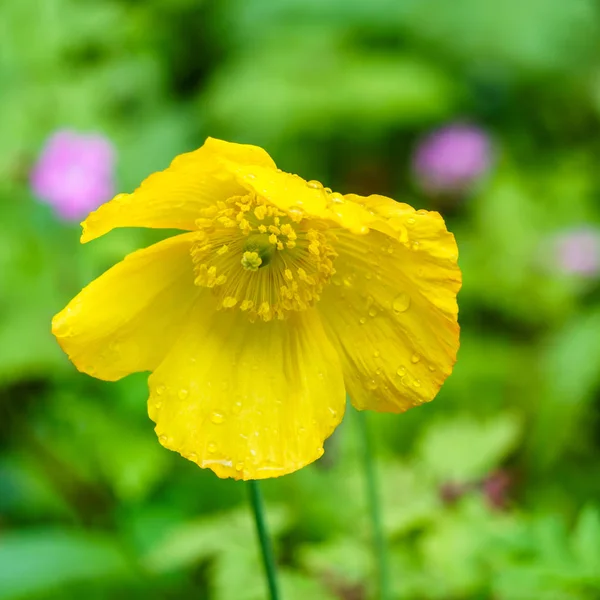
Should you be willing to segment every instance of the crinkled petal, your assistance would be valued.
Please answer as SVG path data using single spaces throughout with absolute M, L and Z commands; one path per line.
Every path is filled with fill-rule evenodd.
M 266 199 L 281 210 L 291 214 L 303 212 L 308 217 L 325 219 L 357 234 L 366 233 L 370 224 L 376 220 L 375 216 L 361 205 L 353 202 L 347 202 L 342 195 L 325 190 L 319 182 L 307 182 L 299 176 L 255 165 L 239 164 L 230 167 L 240 183 L 249 190 Z
M 116 380 L 130 373 L 154 369 L 161 361 L 181 329 L 190 310 L 200 291 L 195 285 L 190 249 L 198 234 L 188 233 L 173 237 L 129 255 L 86 287 L 53 319 L 52 330 L 62 348 L 80 371 L 104 380 Z
M 201 215 L 202 209 L 220 200 L 246 193 L 230 172 L 227 166 L 239 163 L 275 169 L 275 164 L 266 152 L 258 147 L 226 142 L 209 137 L 203 146 L 194 152 L 183 154 L 175 158 L 167 169 L 150 175 L 132 194 L 120 194 L 90 214 L 83 223 L 82 242 L 88 242 L 118 227 L 172 228 L 186 230 L 196 229 L 195 222 Z
M 205 467 L 212 469 L 218 476 L 240 479 L 259 479 L 279 476 L 295 471 L 319 458 L 323 452 L 323 443 L 342 419 L 345 405 L 345 393 L 341 368 L 336 353 L 324 332 L 317 313 L 311 310 L 295 314 L 285 321 L 250 322 L 243 312 L 215 311 L 214 298 L 207 298 L 197 305 L 182 335 L 150 379 L 149 415 L 156 423 L 156 431 L 162 445 Z
M 387 219 L 391 233 L 372 230 L 365 236 L 354 236 L 346 232 L 339 233 L 336 248 L 339 255 L 334 264 L 336 271 L 318 306 L 327 332 L 341 356 L 347 389 L 354 405 L 360 409 L 399 412 L 433 399 L 445 379 L 451 372 L 459 345 L 456 296 L 461 284 L 461 274 L 457 264 L 457 249 L 453 235 L 448 233 L 440 214 L 415 210 L 386 198 L 363 199 L 367 206 Z M 405 243 L 397 239 L 407 237 Z

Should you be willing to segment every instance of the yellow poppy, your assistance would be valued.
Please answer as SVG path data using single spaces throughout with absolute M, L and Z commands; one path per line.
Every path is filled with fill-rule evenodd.
M 455 241 L 438 213 L 422 211 L 381 196 L 343 195 L 279 170 L 264 149 L 209 138 L 199 150 L 178 156 L 166 170 L 151 175 L 132 194 L 120 194 L 87 217 L 83 224 L 82 242 L 88 242 L 118 227 L 174 228 L 186 231 L 126 257 L 81 291 L 53 320 L 53 333 L 78 370 L 103 380 L 116 380 L 132 372 L 149 371 L 149 413 L 161 444 L 222 477 L 256 479 L 286 475 L 322 456 L 324 441 L 342 420 L 347 392 L 357 408 L 398 413 L 432 399 L 452 369 L 458 348 L 457 293 L 461 280 Z

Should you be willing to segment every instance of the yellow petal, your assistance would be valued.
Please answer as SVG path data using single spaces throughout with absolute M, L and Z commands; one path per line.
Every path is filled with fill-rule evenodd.
M 335 352 L 324 332 L 315 310 L 294 314 L 288 320 L 250 323 L 243 312 L 214 311 L 214 299 L 208 298 L 197 305 L 182 336 L 150 378 L 149 415 L 156 423 L 156 431 L 163 446 L 176 451 L 201 466 L 212 469 L 218 476 L 240 479 L 257 479 L 280 476 L 297 470 L 320 457 L 323 443 L 341 420 L 346 402 L 341 368 Z
M 264 150 L 254 146 L 230 143 L 208 137 L 203 146 L 194 152 L 183 154 L 175 158 L 167 169 L 150 175 L 132 194 L 120 194 L 90 214 L 82 224 L 83 230 L 81 241 L 88 242 L 118 227 L 135 227 L 168 228 L 191 230 L 195 229 L 195 220 L 202 217 L 201 210 L 217 202 L 246 192 L 229 172 L 227 165 L 239 163 L 274 168 L 275 164 Z
M 340 233 L 336 250 L 339 254 L 334 264 L 336 272 L 317 306 L 328 333 L 342 358 L 346 387 L 355 406 L 382 411 L 399 412 L 434 398 L 444 380 L 451 372 L 459 345 L 456 295 L 461 285 L 461 275 L 457 263 L 457 250 L 454 238 L 446 229 L 440 214 L 423 211 L 416 212 L 405 205 L 397 205 L 393 200 L 377 197 L 371 206 L 376 213 L 398 221 L 389 229 L 396 234 L 390 235 L 374 230 L 363 236 L 353 236 L 346 232 Z M 401 229 L 408 233 L 406 242 L 399 241 Z
M 157 366 L 178 334 L 195 299 L 201 291 L 195 284 L 190 249 L 198 234 L 189 233 L 173 237 L 147 248 L 132 253 L 82 290 L 52 321 L 52 330 L 62 348 L 80 371 L 105 380 L 116 380 L 132 372 L 151 370 Z
M 366 233 L 368 229 L 368 225 L 375 220 L 374 216 L 361 205 L 353 202 L 346 201 L 342 195 L 325 189 L 318 181 L 306 181 L 299 176 L 255 165 L 239 164 L 230 167 L 237 177 L 239 182 L 249 190 L 266 199 L 278 208 L 290 214 L 301 214 L 307 217 L 326 219 L 357 234 Z

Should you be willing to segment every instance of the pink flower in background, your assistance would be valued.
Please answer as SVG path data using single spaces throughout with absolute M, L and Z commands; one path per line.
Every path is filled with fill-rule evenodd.
M 114 175 L 115 153 L 114 147 L 106 137 L 98 134 L 81 134 L 67 129 L 55 133 L 49 138 L 31 174 L 31 187 L 36 196 L 43 201 L 51 205 L 60 217 L 66 220 L 79 220 L 108 200 L 114 195 Z
M 420 140 L 413 157 L 413 171 L 420 186 L 424 191 L 434 194 L 453 194 L 466 192 L 475 183 L 489 172 L 492 162 L 492 143 L 487 133 L 478 126 L 466 124 L 452 124 L 431 132 Z
M 566 274 L 576 274 L 591 277 L 597 276 L 600 272 L 600 230 L 585 226 L 580 228 L 559 234 L 554 241 L 554 263 L 558 270 Z

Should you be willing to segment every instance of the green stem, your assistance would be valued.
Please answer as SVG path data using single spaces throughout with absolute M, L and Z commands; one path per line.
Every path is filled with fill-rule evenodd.
M 384 536 L 381 509 L 378 494 L 378 485 L 376 467 L 374 458 L 372 438 L 370 432 L 366 411 L 357 411 L 357 418 L 360 426 L 363 449 L 363 463 L 366 491 L 371 522 L 373 542 L 378 567 L 379 595 L 380 600 L 387 600 L 391 599 L 389 572 L 389 564 L 386 540 Z
M 268 585 L 271 600 L 279 600 L 280 596 L 278 591 L 275 562 L 266 523 L 264 507 L 259 483 L 255 480 L 251 480 L 247 483 L 257 531 L 260 543 L 264 567 Z

